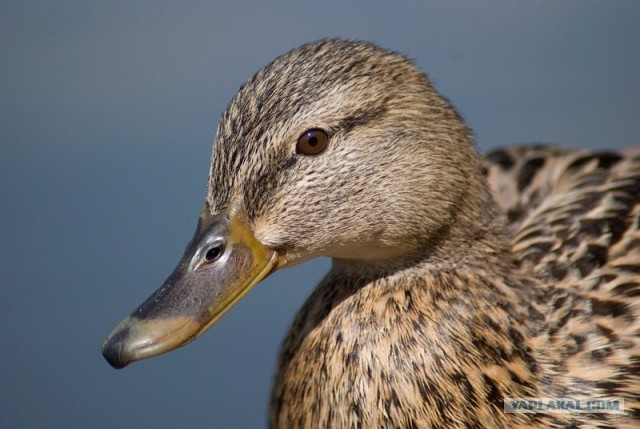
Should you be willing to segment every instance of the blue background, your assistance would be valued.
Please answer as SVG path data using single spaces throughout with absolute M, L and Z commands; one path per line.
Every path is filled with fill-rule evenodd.
M 328 267 L 328 260 L 315 261 L 271 276 L 197 342 L 171 353 L 115 372 L 100 356 L 100 345 L 109 331 L 160 284 L 176 263 L 192 233 L 204 197 L 212 139 L 220 114 L 240 84 L 273 58 L 303 42 L 327 36 L 366 39 L 412 56 L 474 128 L 480 150 L 521 142 L 559 142 L 572 147 L 623 147 L 640 143 L 640 1 L 433 2 L 327 2 L 57 1 L 15 1 L 0 1 L 0 428 L 81 428 L 264 427 L 270 385 L 278 347 L 295 312 Z

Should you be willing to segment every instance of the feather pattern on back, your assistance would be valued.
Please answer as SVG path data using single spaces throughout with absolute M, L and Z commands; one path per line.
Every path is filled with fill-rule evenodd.
M 555 351 L 550 357 L 553 377 L 549 384 L 563 387 L 555 393 L 559 396 L 584 395 L 625 398 L 628 413 L 640 419 L 640 260 L 640 149 L 636 148 L 620 152 L 611 151 L 591 152 L 542 146 L 523 146 L 494 151 L 486 156 L 487 179 L 514 232 L 513 253 L 522 270 L 532 273 L 549 288 L 548 330 L 534 340 L 541 349 Z

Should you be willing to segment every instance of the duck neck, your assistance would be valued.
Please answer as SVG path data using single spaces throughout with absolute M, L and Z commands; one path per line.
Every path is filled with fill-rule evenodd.
M 418 241 L 407 246 L 411 248 L 411 254 L 401 254 L 391 259 L 361 259 L 333 258 L 333 269 L 347 275 L 355 275 L 361 278 L 379 278 L 401 273 L 408 275 L 433 275 L 446 272 L 454 272 L 459 269 L 490 265 L 492 273 L 511 276 L 514 265 L 510 245 L 511 241 L 504 217 L 493 199 L 483 178 L 478 171 L 477 176 L 468 182 L 478 186 L 471 185 L 460 197 L 451 211 L 451 217 L 443 221 L 440 227 L 428 232 L 420 239 L 411 236 L 410 241 Z
M 533 336 L 538 332 L 543 320 L 542 314 L 544 309 L 537 304 L 544 301 L 544 292 L 533 279 L 529 279 L 516 264 L 510 249 L 511 239 L 504 219 L 486 188 L 474 190 L 475 194 L 462 200 L 456 214 L 449 224 L 436 234 L 431 235 L 419 253 L 401 259 L 376 261 L 334 258 L 330 276 L 340 285 L 350 285 L 343 291 L 346 295 L 357 294 L 360 288 L 374 289 L 384 293 L 411 285 L 412 293 L 419 294 L 425 305 L 420 311 L 429 312 L 439 308 L 438 301 L 447 300 L 465 300 L 479 312 L 502 303 L 506 310 L 493 321 L 506 331 L 517 325 L 525 336 Z
M 539 288 L 537 282 L 523 274 L 504 245 L 508 238 L 499 239 L 504 233 L 488 230 L 467 241 L 447 240 L 435 250 L 425 252 L 424 257 L 407 258 L 400 261 L 370 261 L 339 259 L 333 258 L 331 271 L 324 283 L 330 283 L 345 297 L 359 294 L 361 289 L 366 290 L 369 298 L 373 290 L 379 297 L 405 288 L 420 296 L 425 305 L 421 310 L 427 313 L 440 307 L 436 305 L 439 301 L 454 300 L 465 300 L 479 311 L 487 310 L 484 306 L 494 306 L 503 303 L 507 312 L 494 321 L 506 330 L 513 325 L 527 328 L 528 335 L 535 335 L 541 322 L 543 309 L 537 305 L 543 301 L 544 291 Z
M 510 251 L 510 240 L 503 218 L 499 214 L 488 192 L 469 203 L 483 206 L 479 216 L 458 216 L 437 238 L 436 242 L 426 246 L 421 254 L 398 261 L 361 261 L 334 259 L 331 273 L 327 280 L 338 289 L 336 303 L 342 299 L 353 299 L 365 302 L 386 302 L 390 297 L 409 296 L 408 307 L 396 306 L 398 321 L 408 312 L 423 314 L 431 321 L 429 328 L 445 336 L 439 340 L 446 342 L 452 340 L 461 356 L 476 356 L 466 362 L 482 372 L 486 369 L 486 359 L 494 359 L 493 364 L 504 368 L 496 371 L 496 380 L 505 385 L 504 395 L 532 394 L 530 380 L 538 377 L 537 357 L 529 346 L 529 340 L 539 334 L 544 325 L 544 290 L 520 271 Z M 461 212 L 468 212 L 468 207 L 461 207 Z M 384 319 L 395 317 L 387 313 Z

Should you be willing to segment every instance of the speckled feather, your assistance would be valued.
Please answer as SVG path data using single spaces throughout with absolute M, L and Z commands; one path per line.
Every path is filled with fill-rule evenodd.
M 333 267 L 299 312 L 284 344 L 273 390 L 270 417 L 271 427 L 414 427 L 637 427 L 640 423 L 640 323 L 640 151 L 594 153 L 547 147 L 510 148 L 482 158 L 476 154 L 469 130 L 450 104 L 434 90 L 427 77 L 402 56 L 362 42 L 326 40 L 299 47 L 268 65 L 245 84 L 230 103 L 221 120 L 214 145 L 206 206 L 215 214 L 240 201 L 257 238 L 295 264 L 321 255 L 333 257 Z M 564 395 L 624 396 L 627 415 L 587 414 L 504 414 L 504 397 L 551 397 Z M 295 153 L 297 138 L 309 128 L 323 128 L 330 137 L 329 149 L 314 158 Z

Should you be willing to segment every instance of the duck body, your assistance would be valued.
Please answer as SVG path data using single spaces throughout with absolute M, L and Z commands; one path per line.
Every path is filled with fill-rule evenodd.
M 640 149 L 596 153 L 539 146 L 509 148 L 481 157 L 475 151 L 470 131 L 449 103 L 435 91 L 427 77 L 402 56 L 363 42 L 325 40 L 298 47 L 262 69 L 240 89 L 223 114 L 214 144 L 208 192 L 196 232 L 177 268 L 161 288 L 119 325 L 106 340 L 102 352 L 115 368 L 180 347 L 200 335 L 257 283 L 272 271 L 320 256 L 332 257 L 332 268 L 301 309 L 285 341 L 275 378 L 269 421 L 273 428 L 320 427 L 378 428 L 533 427 L 638 427 L 640 420 Z M 623 398 L 625 413 L 505 413 L 504 404 L 510 398 L 577 398 Z
M 505 250 L 500 244 L 489 245 L 483 240 L 466 243 L 471 254 L 448 266 L 411 266 L 379 277 L 370 267 L 356 267 L 338 261 L 301 310 L 284 345 L 272 400 L 271 427 L 307 427 L 318 421 L 320 427 L 638 427 L 639 417 L 640 375 L 638 347 L 639 245 L 640 150 L 630 150 L 626 153 L 574 151 L 544 146 L 518 147 L 492 152 L 485 160 L 486 175 L 495 192 L 505 219 L 501 231 L 514 231 L 506 238 L 499 232 L 489 238 L 513 245 Z M 508 414 L 503 411 L 505 398 L 624 398 L 628 416 L 601 414 Z

